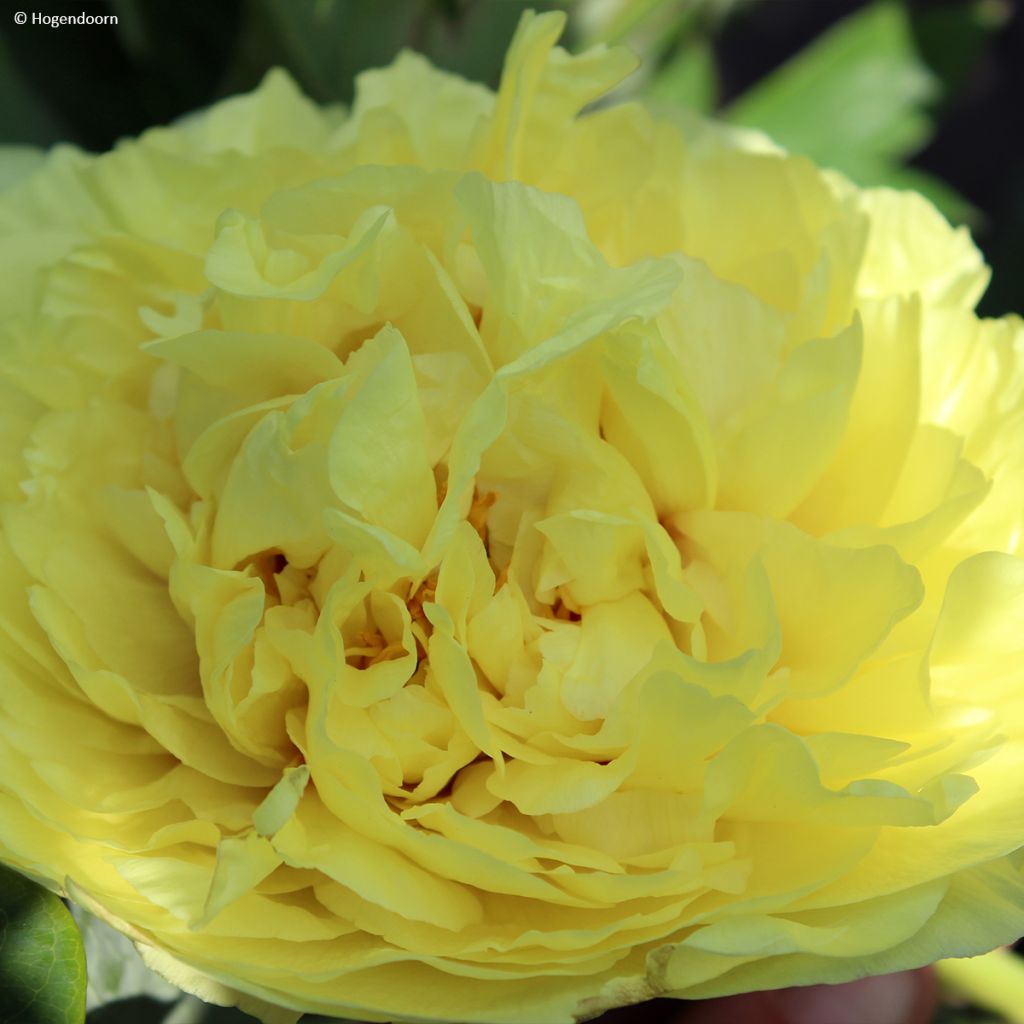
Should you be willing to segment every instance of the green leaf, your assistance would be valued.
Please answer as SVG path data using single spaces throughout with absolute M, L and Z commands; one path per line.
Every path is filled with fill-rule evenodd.
M 86 972 L 84 951 L 80 934 L 68 910 L 57 896 L 8 869 L 0 867 L 0 1019 L 7 1024 L 81 1024 L 85 1016 Z
M 414 41 L 416 26 L 433 13 L 423 0 L 405 3 L 382 3 L 377 0 L 261 0 L 247 9 L 262 22 L 263 34 L 262 46 L 275 50 L 272 62 L 282 63 L 295 75 L 306 92 L 319 102 L 348 101 L 351 96 L 353 78 L 363 67 L 387 65 L 401 47 Z
M 585 43 L 587 47 L 599 44 L 614 45 L 622 43 L 639 27 L 646 21 L 657 15 L 667 2 L 672 2 L 674 7 L 680 7 L 678 0 L 620 0 L 619 4 L 608 7 L 608 13 L 603 20 L 604 24 L 588 35 Z
M 725 114 L 731 121 L 763 130 L 783 147 L 843 172 L 862 185 L 888 184 L 891 172 L 929 139 L 932 123 L 924 107 L 938 96 L 939 85 L 916 51 L 903 7 L 881 2 L 865 8 L 839 23 L 737 100 Z
M 646 94 L 653 102 L 685 107 L 708 113 L 713 110 L 717 102 L 718 86 L 714 56 L 709 42 L 702 38 L 694 38 L 679 49 L 665 65 L 657 72 L 647 88 Z
M 529 8 L 541 11 L 555 9 L 558 5 L 539 0 L 503 0 L 497 3 L 468 2 L 456 20 L 448 20 L 437 17 L 420 20 L 407 44 L 421 52 L 439 67 L 494 87 L 498 84 L 506 50 L 522 14 Z

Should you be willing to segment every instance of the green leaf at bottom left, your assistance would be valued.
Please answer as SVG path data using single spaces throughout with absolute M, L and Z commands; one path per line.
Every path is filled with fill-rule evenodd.
M 85 1018 L 86 964 L 80 933 L 68 910 L 58 897 L 13 871 L 0 867 L 0 1020 L 5 1024 L 82 1024 Z

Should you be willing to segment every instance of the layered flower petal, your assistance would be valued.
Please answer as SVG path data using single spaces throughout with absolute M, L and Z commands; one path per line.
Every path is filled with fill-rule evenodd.
M 525 16 L 495 95 L 409 55 L 359 78 L 353 111 L 318 110 L 278 71 L 257 90 L 95 157 L 60 148 L 0 195 L 0 675 L 0 857 L 64 890 L 131 936 L 156 968 L 187 989 L 285 1024 L 305 1011 L 378 1020 L 566 1023 L 660 994 L 689 998 L 858 977 L 986 950 L 1017 937 L 1024 912 L 1024 811 L 1016 787 L 1024 754 L 1023 332 L 1019 320 L 980 321 L 972 311 L 988 275 L 971 241 L 914 194 L 865 190 L 741 132 L 695 122 L 683 132 L 635 105 L 589 106 L 633 68 L 630 55 L 601 48 L 575 57 L 556 47 L 562 15 Z

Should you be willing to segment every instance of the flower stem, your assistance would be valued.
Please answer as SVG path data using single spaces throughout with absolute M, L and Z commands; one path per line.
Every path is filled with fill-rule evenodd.
M 935 965 L 940 979 L 950 988 L 985 1008 L 1002 1014 L 1009 1024 L 1024 1024 L 1024 961 L 1006 949 L 1000 948 L 986 954 L 971 958 L 942 960 Z

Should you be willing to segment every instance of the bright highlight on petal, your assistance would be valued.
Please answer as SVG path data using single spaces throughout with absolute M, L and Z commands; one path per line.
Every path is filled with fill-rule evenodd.
M 986 323 L 971 312 L 988 278 L 976 248 L 917 195 L 857 188 L 805 161 L 705 126 L 682 133 L 637 106 L 591 107 L 635 62 L 617 49 L 571 56 L 556 46 L 562 15 L 524 17 L 496 95 L 407 55 L 360 78 L 350 115 L 319 111 L 278 71 L 255 92 L 95 157 L 62 149 L 0 197 L 5 314 L 0 338 L 0 858 L 67 891 L 133 937 L 156 968 L 189 990 L 283 1023 L 306 1011 L 359 1019 L 568 1024 L 624 1002 L 843 980 L 986 951 L 1017 937 L 1024 919 L 1024 800 L 1024 331 L 1016 318 Z

